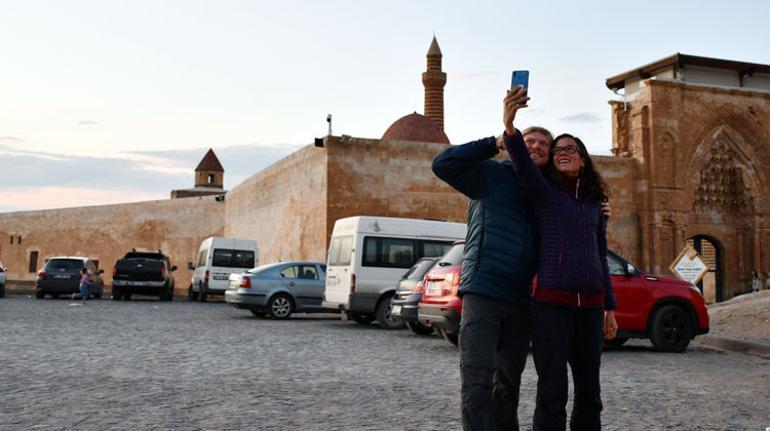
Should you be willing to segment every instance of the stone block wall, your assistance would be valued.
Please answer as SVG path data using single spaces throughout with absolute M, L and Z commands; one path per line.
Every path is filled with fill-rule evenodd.
M 311 145 L 302 148 L 252 176 L 228 192 L 225 198 L 225 236 L 257 240 L 260 264 L 291 260 L 326 261 L 327 219 L 326 215 L 327 189 L 326 150 Z
M 47 258 L 54 256 L 85 256 L 99 260 L 99 267 L 104 270 L 105 285 L 110 284 L 113 264 L 131 248 L 143 250 L 162 250 L 179 269 L 174 273 L 176 294 L 186 294 L 192 273 L 187 268 L 187 262 L 194 260 L 202 240 L 211 236 L 222 236 L 224 229 L 224 203 L 215 201 L 214 197 L 189 198 L 110 205 L 20 212 L 0 213 L 0 261 L 9 268 L 7 276 L 10 281 L 32 282 Z M 39 256 L 35 267 L 30 271 L 30 254 L 36 250 Z

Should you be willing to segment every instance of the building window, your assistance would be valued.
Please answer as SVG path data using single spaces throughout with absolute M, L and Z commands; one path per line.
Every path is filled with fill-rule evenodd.
M 213 184 L 214 182 L 214 176 L 213 174 L 209 174 L 208 177 L 208 184 Z
M 17 238 L 17 244 L 21 244 L 22 240 L 22 238 L 20 234 Z
M 29 272 L 34 274 L 37 270 L 38 262 L 38 258 L 39 252 L 37 251 L 31 251 L 30 253 L 29 268 Z
M 10 237 L 10 244 L 13 245 L 14 243 L 14 236 L 12 235 L 8 236 Z

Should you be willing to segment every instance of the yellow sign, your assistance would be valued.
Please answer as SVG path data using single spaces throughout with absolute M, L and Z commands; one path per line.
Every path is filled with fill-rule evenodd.
M 688 244 L 685 247 L 671 265 L 670 267 L 671 271 L 681 279 L 690 282 L 694 284 L 698 283 L 709 270 L 708 266 L 703 262 L 695 249 Z

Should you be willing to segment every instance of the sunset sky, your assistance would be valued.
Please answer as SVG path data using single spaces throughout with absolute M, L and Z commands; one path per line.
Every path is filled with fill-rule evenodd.
M 388 1 L 143 1 L 76 1 L 0 0 L 0 212 L 167 198 L 170 189 L 192 187 L 194 167 L 209 147 L 214 148 L 226 170 L 224 187 L 231 188 L 264 167 L 326 133 L 326 114 L 333 114 L 334 134 L 378 139 L 393 121 L 413 111 L 423 112 L 423 89 L 420 77 L 431 38 L 436 35 L 444 55 L 446 133 L 454 144 L 501 132 L 501 103 L 512 69 L 530 69 L 530 109 L 519 117 L 522 125 L 542 124 L 557 133 L 567 131 L 582 137 L 593 153 L 608 154 L 611 145 L 609 100 L 618 98 L 604 86 L 604 79 L 677 52 L 758 63 L 770 64 L 769 3 L 752 1 L 565 2 L 392 0 Z

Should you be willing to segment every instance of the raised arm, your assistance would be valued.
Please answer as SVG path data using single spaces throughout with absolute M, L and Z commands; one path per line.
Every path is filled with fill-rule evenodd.
M 493 162 L 486 162 L 499 152 L 495 139 L 491 137 L 471 142 L 462 145 L 449 147 L 436 157 L 432 163 L 432 169 L 435 175 L 463 194 L 472 199 L 482 198 L 488 195 L 490 187 L 494 180 Z
M 503 137 L 505 147 L 513 163 L 513 168 L 533 203 L 537 205 L 545 199 L 549 190 L 547 181 L 532 160 L 527 149 L 520 131 L 514 128 L 513 121 L 518 110 L 525 107 L 527 99 L 524 89 L 518 88 L 508 92 L 504 100 L 503 122 L 505 127 L 505 132 Z

